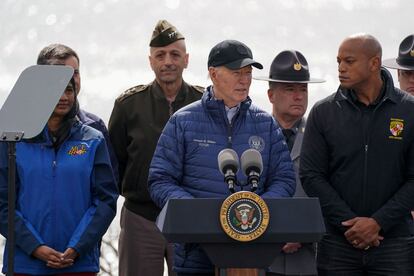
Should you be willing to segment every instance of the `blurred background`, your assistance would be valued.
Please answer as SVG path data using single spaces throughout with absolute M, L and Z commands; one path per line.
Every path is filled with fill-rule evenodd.
M 115 98 L 127 88 L 152 81 L 154 77 L 148 62 L 149 42 L 154 27 L 159 19 L 166 19 L 176 26 L 185 37 L 190 58 L 189 68 L 184 72 L 184 78 L 187 82 L 205 86 L 209 84 L 207 76 L 207 58 L 211 47 L 225 39 L 237 39 L 248 45 L 252 50 L 255 59 L 264 65 L 264 70 L 254 70 L 254 76 L 268 76 L 269 67 L 276 54 L 285 49 L 295 49 L 301 51 L 307 58 L 312 76 L 326 79 L 324 84 L 311 84 L 309 90 L 309 109 L 316 101 L 333 93 L 338 85 L 336 59 L 338 46 L 345 37 L 353 33 L 366 32 L 376 36 L 382 45 L 384 58 L 396 57 L 401 39 L 414 32 L 411 24 L 414 1 L 410 0 L 184 0 L 76 0 L 69 1 L 30 0 L 1 0 L 0 5 L 0 105 L 4 102 L 19 75 L 26 67 L 35 64 L 38 53 L 45 46 L 52 43 L 63 43 L 73 48 L 79 54 L 82 88 L 79 98 L 81 107 L 101 117 L 107 123 L 110 116 Z M 118 217 L 105 237 L 103 246 L 102 275 L 117 275 L 117 253 Z M 253 81 L 250 92 L 253 102 L 271 113 L 271 106 L 267 98 L 267 82 Z

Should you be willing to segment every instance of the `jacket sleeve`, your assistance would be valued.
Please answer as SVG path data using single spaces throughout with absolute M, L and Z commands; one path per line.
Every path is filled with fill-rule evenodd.
M 127 138 L 128 140 L 124 111 L 118 100 L 116 100 L 110 118 L 108 126 L 109 132 L 109 139 L 111 143 L 111 147 L 116 159 L 117 159 L 118 187 L 120 194 L 122 194 L 122 181 L 124 176 L 125 170 L 127 164 L 128 156 L 127 149 L 128 143 Z
M 16 245 L 26 253 L 26 254 L 31 255 L 36 248 L 44 243 L 43 239 L 30 222 L 26 220 L 20 212 L 16 209 L 14 218 L 15 224 L 15 239 Z M 8 163 L 7 150 L 8 148 L 6 143 L 0 143 L 0 232 L 7 240 L 8 230 Z M 20 183 L 18 175 L 16 175 L 16 200 L 19 189 Z
M 378 210 L 372 215 L 372 219 L 373 217 L 381 227 L 384 232 L 386 232 L 395 225 L 400 223 L 406 218 L 410 211 L 414 209 L 414 145 L 412 139 L 405 158 L 407 166 L 405 173 L 406 181 L 392 197 Z
M 80 121 L 85 124 L 97 130 L 101 131 L 105 139 L 111 162 L 111 164 L 114 174 L 116 180 L 117 182 L 119 177 L 118 172 L 118 164 L 116 156 L 111 143 L 110 140 L 108 130 L 103 120 L 99 117 L 97 115 L 93 114 L 81 109 L 79 109 L 78 116 Z
M 100 118 L 96 123 L 97 127 L 93 127 L 100 131 L 101 131 L 104 137 L 108 151 L 114 176 L 116 181 L 118 182 L 119 178 L 118 166 L 118 162 L 116 156 L 116 155 L 112 146 L 111 139 L 110 139 L 108 130 L 105 125 L 106 124 Z
M 92 201 L 91 206 L 85 213 L 79 224 L 75 230 L 67 246 L 73 248 L 81 255 L 90 250 L 99 242 L 107 230 L 116 214 L 116 204 L 118 196 L 118 192 L 109 157 L 105 141 L 101 139 L 95 152 L 94 165 L 91 177 L 91 187 Z
M 183 175 L 184 149 L 184 133 L 179 127 L 176 116 L 172 116 L 166 125 L 160 137 L 150 166 L 148 183 L 149 185 L 149 191 L 152 198 L 157 205 L 162 208 L 170 198 L 193 198 L 193 196 L 182 188 L 180 184 Z
M 268 179 L 265 185 L 265 192 L 261 196 L 264 198 L 269 198 L 292 197 L 295 191 L 296 186 L 295 177 L 293 166 L 283 135 L 280 129 L 274 120 L 272 118 L 270 133 L 270 139 L 271 147 L 269 160 Z
M 303 187 L 309 197 L 318 197 L 320 201 L 321 206 L 324 217 L 327 222 L 342 232 L 347 229 L 340 224 L 344 221 L 356 217 L 356 215 L 331 185 L 329 181 L 330 174 L 329 167 L 329 149 L 323 133 L 325 127 L 323 123 L 325 114 L 324 115 L 316 105 L 311 111 L 308 118 L 301 151 L 300 162 L 300 176 Z

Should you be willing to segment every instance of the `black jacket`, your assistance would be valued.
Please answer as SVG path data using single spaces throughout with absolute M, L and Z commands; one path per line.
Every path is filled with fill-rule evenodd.
M 384 82 L 383 97 L 377 105 L 361 109 L 351 98 L 351 91 L 339 88 L 336 93 L 315 104 L 311 111 L 308 119 L 302 148 L 300 173 L 303 186 L 309 197 L 319 197 L 328 233 L 342 234 L 346 229 L 341 226 L 341 222 L 358 216 L 371 217 L 377 221 L 383 230 L 379 233 L 387 237 L 410 236 L 413 232 L 413 222 L 410 212 L 414 207 L 414 97 L 394 87 L 391 75 L 384 68 L 381 73 Z

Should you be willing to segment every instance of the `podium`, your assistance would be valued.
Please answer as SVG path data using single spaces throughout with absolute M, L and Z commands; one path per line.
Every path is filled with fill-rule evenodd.
M 318 198 L 281 198 L 279 199 L 265 199 L 270 215 L 269 224 L 265 233 L 253 241 L 243 242 L 237 241 L 229 237 L 222 229 L 219 217 L 220 209 L 224 199 L 170 199 L 162 210 L 157 220 L 157 226 L 169 242 L 178 243 L 199 243 L 217 269 L 216 274 L 223 269 L 246 268 L 266 269 L 270 266 L 285 242 L 295 242 L 310 243 L 319 241 L 325 232 L 325 227 Z M 228 274 L 219 272 L 219 275 L 251 275 L 229 272 Z

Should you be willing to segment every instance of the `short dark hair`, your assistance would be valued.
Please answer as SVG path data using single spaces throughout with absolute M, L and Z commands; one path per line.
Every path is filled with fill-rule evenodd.
M 40 65 L 49 65 L 56 64 L 57 61 L 62 61 L 72 56 L 76 58 L 79 64 L 80 60 L 77 54 L 73 49 L 68 46 L 61 44 L 56 44 L 58 43 L 54 44 L 51 44 L 43 48 L 40 52 L 37 59 L 37 64 Z

